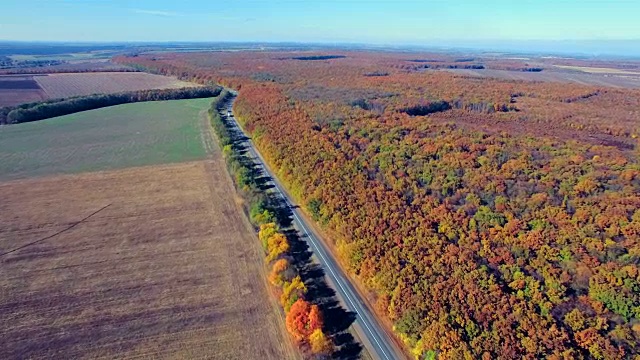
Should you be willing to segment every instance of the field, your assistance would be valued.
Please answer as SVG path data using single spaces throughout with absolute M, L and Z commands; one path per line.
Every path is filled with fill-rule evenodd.
M 10 126 L 0 127 L 0 181 L 56 173 L 69 173 L 119 168 L 126 166 L 138 166 L 159 163 L 171 163 L 205 158 L 205 152 L 201 144 L 201 133 L 199 112 L 208 106 L 210 99 L 195 99 L 174 101 L 135 103 L 88 111 L 41 121 Z
M 555 67 L 563 69 L 581 71 L 581 72 L 601 74 L 616 74 L 635 75 L 639 75 L 640 77 L 640 72 L 636 71 L 628 71 L 616 68 L 597 67 L 581 66 L 554 65 Z
M 260 244 L 235 203 L 233 188 L 218 149 L 213 146 L 203 117 L 197 116 L 210 102 L 205 99 L 154 103 L 141 103 L 97 110 L 35 123 L 2 127 L 0 133 L 2 178 L 21 178 L 0 183 L 2 221 L 0 225 L 0 335 L 4 342 L 0 349 L 0 358 L 156 358 L 273 359 L 296 358 L 297 354 L 284 334 L 284 324 L 266 289 Z M 93 169 L 106 171 L 80 172 Z M 62 172 L 75 174 L 54 175 Z
M 93 60 L 80 60 L 66 61 L 61 64 L 55 64 L 44 66 L 10 68 L 0 69 L 0 75 L 5 74 L 40 74 L 63 73 L 105 72 L 133 72 L 135 69 L 115 64 L 109 61 L 109 59 L 97 59 Z
M 49 98 L 57 98 L 86 95 L 90 95 L 96 93 L 109 93 L 150 89 L 180 88 L 194 86 L 194 84 L 176 80 L 176 79 L 163 76 L 144 73 L 119 72 L 107 72 L 105 73 L 83 73 L 51 74 L 47 76 L 39 77 L 35 77 L 38 83 L 45 92 Z
M 46 95 L 32 76 L 0 76 L 0 107 L 16 105 L 22 103 L 40 101 L 45 99 Z
M 198 86 L 192 83 L 185 82 L 169 77 L 144 73 L 130 72 L 89 72 L 85 73 L 65 73 L 31 76 L 18 76 L 12 75 L 0 76 L 0 106 L 11 106 L 40 100 L 88 95 L 99 93 L 111 93 L 152 89 L 167 89 Z
M 484 77 L 509 80 L 570 83 L 591 86 L 602 86 L 628 88 L 640 88 L 640 73 L 636 72 L 626 72 L 619 70 L 609 73 L 596 73 L 555 70 L 551 70 L 540 72 L 527 72 L 506 70 L 484 69 L 447 69 L 447 71 L 457 74 L 476 77 Z M 579 67 L 572 67 L 571 68 L 576 69 Z

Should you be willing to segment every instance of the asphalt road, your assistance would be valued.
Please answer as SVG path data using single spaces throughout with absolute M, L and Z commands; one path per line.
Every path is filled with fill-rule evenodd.
M 352 312 L 357 316 L 352 326 L 363 345 L 373 358 L 382 360 L 401 359 L 406 358 L 389 337 L 372 312 L 352 285 L 328 250 L 325 244 L 309 225 L 305 221 L 300 209 L 291 205 L 293 203 L 286 193 L 277 179 L 265 165 L 264 160 L 249 138 L 245 145 L 257 165 L 261 167 L 265 175 L 270 178 L 275 191 L 281 196 L 292 212 L 294 225 L 301 233 L 302 237 L 309 245 L 315 256 L 325 272 L 330 284 L 334 289 L 339 299 L 348 311 Z M 236 130 L 245 134 L 233 116 L 229 118 Z M 233 99 L 227 105 L 227 111 L 232 111 Z

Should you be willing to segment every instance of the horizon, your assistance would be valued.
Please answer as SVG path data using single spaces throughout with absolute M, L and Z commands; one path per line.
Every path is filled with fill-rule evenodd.
M 0 45 L 41 45 L 64 46 L 94 46 L 98 47 L 121 46 L 157 46 L 218 45 L 238 46 L 237 45 L 285 47 L 290 46 L 310 47 L 310 49 L 297 49 L 304 51 L 320 51 L 335 48 L 342 51 L 365 51 L 370 50 L 414 52 L 444 52 L 493 53 L 512 55 L 607 58 L 612 59 L 640 59 L 640 39 L 616 40 L 523 40 L 519 41 L 511 40 L 478 40 L 471 42 L 452 39 L 446 42 L 420 43 L 372 43 L 353 41 L 336 42 L 286 41 L 234 41 L 230 40 L 210 41 L 107 41 L 45 40 L 16 40 L 0 39 Z M 25 52 L 16 51 L 16 53 L 31 54 L 30 48 L 25 46 Z M 213 51 L 222 49 L 209 49 L 203 48 L 202 51 Z
M 287 43 L 318 44 L 363 44 L 377 46 L 415 46 L 491 48 L 505 43 L 511 48 L 521 43 L 543 47 L 560 43 L 571 47 L 563 50 L 581 53 L 586 51 L 580 46 L 591 43 L 586 52 L 622 55 L 640 55 L 640 51 L 634 49 L 640 40 L 640 28 L 633 14 L 640 13 L 640 4 L 629 1 L 546 1 L 513 3 L 503 0 L 488 1 L 481 4 L 471 0 L 451 2 L 386 1 L 366 2 L 357 0 L 347 1 L 237 1 L 226 3 L 193 0 L 188 5 L 165 1 L 139 1 L 134 5 L 122 0 L 107 1 L 99 0 L 30 0 L 22 1 L 10 0 L 2 7 L 6 15 L 0 24 L 3 41 L 87 43 Z M 612 51 L 610 42 L 617 47 Z

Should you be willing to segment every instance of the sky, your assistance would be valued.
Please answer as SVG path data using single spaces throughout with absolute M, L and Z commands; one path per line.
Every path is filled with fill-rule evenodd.
M 288 0 L 146 0 L 134 1 L 112 0 L 1 0 L 0 40 L 75 41 L 221 41 L 282 42 L 350 42 L 380 44 L 445 44 L 450 42 L 469 43 L 485 41 L 558 40 L 602 40 L 640 39 L 640 0 L 459 0 L 388 1 L 372 0 Z

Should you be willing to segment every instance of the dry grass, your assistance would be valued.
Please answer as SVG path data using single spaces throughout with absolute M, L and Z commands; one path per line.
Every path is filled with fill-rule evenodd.
M 35 79 L 45 92 L 49 98 L 57 98 L 89 95 L 99 93 L 112 93 L 152 89 L 163 89 L 189 87 L 199 86 L 193 83 L 184 82 L 170 77 L 145 73 L 118 72 L 96 73 L 73 73 L 51 74 L 44 76 L 35 77 Z
M 567 71 L 559 69 L 554 71 L 528 72 L 505 70 L 483 69 L 479 70 L 473 69 L 446 69 L 441 71 L 446 71 L 467 76 L 495 78 L 500 79 L 522 81 L 535 81 L 550 82 L 573 83 L 588 86 L 595 86 L 599 87 L 604 86 L 611 87 L 634 88 L 640 88 L 640 72 L 634 73 L 628 72 L 637 76 L 625 75 L 619 72 L 615 73 L 603 73 L 571 71 Z
M 0 257 L 0 336 L 3 340 L 0 349 L 0 358 L 134 358 L 138 357 L 244 359 L 280 359 L 297 357 L 288 340 L 284 339 L 282 322 L 267 294 L 258 242 L 234 203 L 232 187 L 219 157 L 213 160 L 33 179 L 0 183 L 0 215 L 0 254 L 41 239 L 45 240 Z M 102 208 L 99 212 L 75 226 L 70 226 Z
M 636 75 L 640 75 L 640 72 L 636 71 L 631 71 L 620 69 L 614 68 L 596 67 L 574 66 L 554 65 L 555 67 L 564 69 L 581 71 L 583 72 L 599 74 L 617 74 Z

